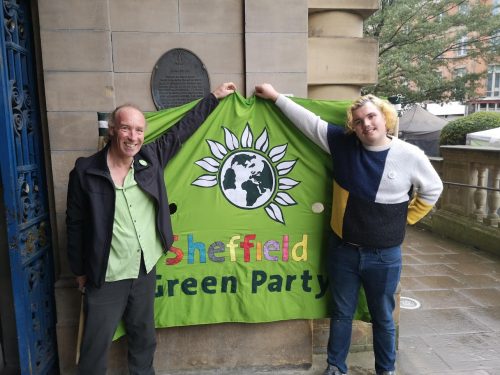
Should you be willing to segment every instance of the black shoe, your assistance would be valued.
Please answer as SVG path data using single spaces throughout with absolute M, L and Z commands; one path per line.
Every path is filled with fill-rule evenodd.
M 328 364 L 328 365 L 323 374 L 324 375 L 347 375 L 343 373 L 335 366 Z

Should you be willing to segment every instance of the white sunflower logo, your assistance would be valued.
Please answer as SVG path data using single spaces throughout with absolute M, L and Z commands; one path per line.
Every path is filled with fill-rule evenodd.
M 254 144 L 252 131 L 248 123 L 239 139 L 228 129 L 223 127 L 225 135 L 225 145 L 213 140 L 206 139 L 213 157 L 207 157 L 194 162 L 208 173 L 198 177 L 191 185 L 208 188 L 218 185 L 226 199 L 232 204 L 243 209 L 253 209 L 264 207 L 267 214 L 272 220 L 285 224 L 283 213 L 280 206 L 289 206 L 298 204 L 285 190 L 290 190 L 300 183 L 300 182 L 285 176 L 294 168 L 297 160 L 282 161 L 286 154 L 287 144 L 276 146 L 268 151 L 269 141 L 267 129 L 264 129 Z

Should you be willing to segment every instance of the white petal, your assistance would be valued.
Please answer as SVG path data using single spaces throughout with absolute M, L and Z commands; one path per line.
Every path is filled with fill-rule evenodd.
M 203 175 L 197 178 L 200 180 L 205 180 L 210 181 L 217 180 L 217 177 L 214 175 Z
M 253 141 L 253 135 L 250 128 L 248 122 L 246 126 L 242 135 L 241 140 L 242 147 L 246 147 L 247 148 L 252 147 Z
M 260 151 L 265 152 L 267 151 L 269 145 L 267 131 L 265 128 L 259 137 L 256 141 L 255 148 Z
M 299 184 L 300 182 L 294 180 L 289 178 L 282 178 L 280 179 L 279 180 L 279 189 L 284 190 L 288 190 Z
M 227 153 L 227 151 L 223 145 L 215 141 L 209 140 L 207 140 L 208 145 L 209 144 L 212 154 L 219 159 L 223 159 L 224 157 Z
M 295 200 L 287 193 L 283 192 L 280 192 L 276 195 L 275 200 L 276 202 L 283 206 L 286 206 L 293 205 L 297 204 Z
M 293 168 L 296 163 L 296 159 L 295 161 L 287 161 L 280 163 L 277 165 L 276 166 L 279 175 L 285 175 L 289 173 Z
M 192 185 L 203 187 L 211 187 L 216 185 L 217 183 L 217 178 L 216 176 L 208 175 L 203 175 L 199 177 L 197 177 L 199 178 L 192 182 Z
M 238 140 L 236 136 L 228 129 L 224 127 L 223 127 L 225 134 L 225 139 L 226 147 L 230 150 L 234 150 L 238 148 L 239 146 Z
M 204 158 L 204 159 L 196 161 L 195 163 L 208 172 L 217 172 L 219 167 L 219 163 L 214 160 L 215 159 L 209 158 Z M 213 162 L 217 163 L 215 164 L 215 166 Z
M 285 155 L 287 147 L 287 144 L 283 145 L 277 146 L 271 149 L 269 153 L 269 156 L 273 162 L 276 162 L 282 159 Z
M 284 219 L 282 213 L 282 212 L 279 206 L 273 203 L 264 208 L 269 216 L 274 220 L 280 222 L 284 224 Z
M 206 162 L 212 166 L 215 167 L 219 167 L 220 165 L 220 163 L 216 160 L 210 157 L 206 157 L 202 159 L 202 160 Z

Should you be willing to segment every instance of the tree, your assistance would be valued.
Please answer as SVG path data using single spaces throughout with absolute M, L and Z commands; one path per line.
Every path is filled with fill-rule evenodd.
M 475 96 L 475 90 L 486 73 L 461 72 L 461 76 L 450 79 L 444 79 L 440 70 L 447 69 L 451 72 L 458 63 L 473 60 L 482 60 L 487 64 L 498 58 L 498 49 L 493 48 L 498 44 L 500 25 L 500 15 L 493 15 L 491 6 L 480 0 L 381 0 L 379 10 L 366 20 L 364 27 L 366 35 L 377 38 L 379 42 L 378 84 L 363 88 L 363 93 L 373 93 L 380 96 L 403 95 L 405 102 L 422 102 L 428 100 L 440 102 L 448 100 L 462 100 Z

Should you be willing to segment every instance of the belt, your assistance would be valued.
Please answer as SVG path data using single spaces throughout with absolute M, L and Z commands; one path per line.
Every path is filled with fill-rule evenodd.
M 358 244 L 342 240 L 338 235 L 333 232 L 332 233 L 332 234 L 335 239 L 336 246 L 341 245 L 343 245 L 347 247 L 353 248 L 358 250 L 363 248 L 365 246 Z
M 349 247 L 359 250 L 363 248 L 363 246 L 358 244 L 344 241 L 343 240 L 342 245 L 343 245 L 347 247 Z

